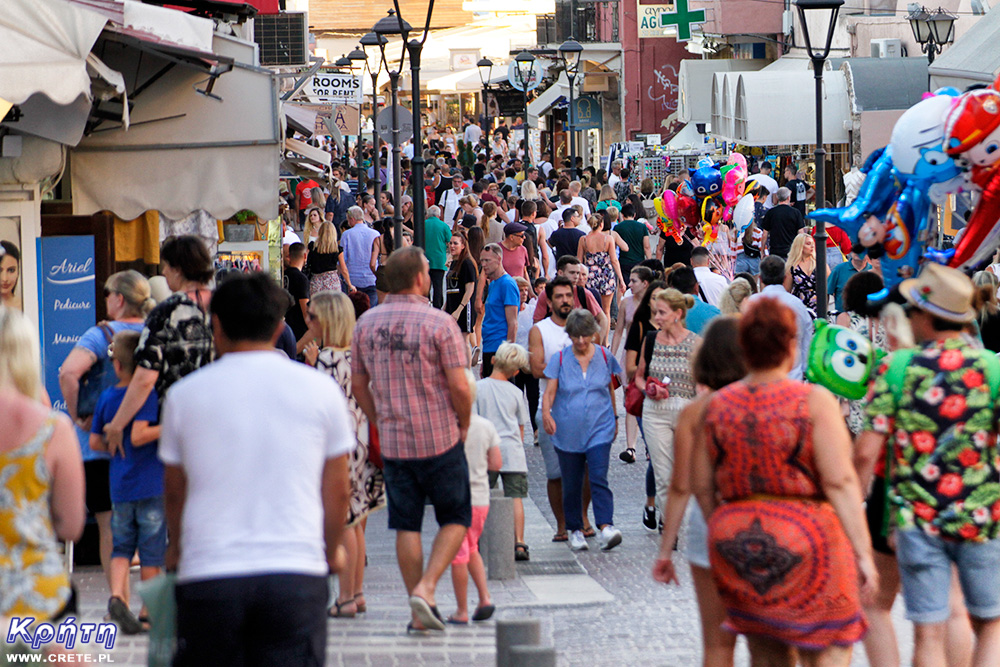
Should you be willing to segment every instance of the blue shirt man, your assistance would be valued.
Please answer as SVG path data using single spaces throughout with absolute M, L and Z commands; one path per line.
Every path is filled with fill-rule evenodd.
M 843 312 L 842 294 L 847 281 L 854 275 L 863 271 L 871 270 L 872 266 L 868 263 L 866 258 L 852 249 L 847 262 L 843 262 L 834 267 L 828 278 L 828 294 L 833 296 L 835 300 L 835 308 L 837 312 Z
M 698 281 L 694 271 L 691 267 L 683 267 L 671 272 L 668 278 L 668 285 L 683 293 L 692 295 L 695 301 L 694 306 L 688 310 L 685 319 L 685 325 L 688 330 L 700 335 L 709 321 L 722 313 L 718 308 L 706 302 L 700 298 Z
M 514 279 L 505 272 L 502 263 L 502 248 L 497 244 L 489 244 L 483 250 L 480 257 L 481 267 L 489 283 L 484 309 L 482 332 L 483 348 L 483 378 L 492 373 L 492 356 L 504 341 L 515 342 L 517 331 L 517 316 L 521 301 L 519 289 Z

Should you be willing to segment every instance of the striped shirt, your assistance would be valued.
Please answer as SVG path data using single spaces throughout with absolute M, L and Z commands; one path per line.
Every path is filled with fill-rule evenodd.
M 458 416 L 452 404 L 446 373 L 447 369 L 468 367 L 467 347 L 456 321 L 443 311 L 432 308 L 425 298 L 412 295 L 389 295 L 379 306 L 366 312 L 358 321 L 352 345 L 352 373 L 368 375 L 376 410 L 382 455 L 392 459 L 420 459 L 440 455 L 459 443 Z

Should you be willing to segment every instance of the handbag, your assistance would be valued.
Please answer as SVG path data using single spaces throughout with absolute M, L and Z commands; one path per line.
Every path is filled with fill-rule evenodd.
M 628 384 L 625 389 L 624 400 L 626 413 L 638 417 L 642 416 L 643 407 L 645 395 L 635 382 L 635 377 Z
M 382 457 L 378 430 L 376 425 L 370 420 L 368 426 L 369 431 L 368 448 L 368 461 L 381 471 L 384 467 L 384 461 Z

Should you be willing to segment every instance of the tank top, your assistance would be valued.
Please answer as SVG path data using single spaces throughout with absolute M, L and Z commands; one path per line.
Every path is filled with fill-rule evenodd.
M 50 472 L 44 460 L 46 446 L 52 437 L 59 413 L 53 410 L 30 441 L 12 450 L 0 453 L 0 468 L 3 472 L 0 496 L 0 581 L 6 582 L 0 588 L 0 616 L 29 616 L 49 620 L 64 607 L 70 596 L 70 581 L 52 523 L 50 506 L 51 486 Z
M 571 341 L 564 328 L 565 327 L 555 324 L 549 316 L 536 324 L 541 334 L 546 365 L 555 353 L 556 354 L 571 344 Z M 539 392 L 544 393 L 547 383 L 547 379 L 543 377 L 539 379 Z
M 669 387 L 671 397 L 690 399 L 695 398 L 695 382 L 693 376 L 692 365 L 694 353 L 700 340 L 699 336 L 689 331 L 683 340 L 675 345 L 665 345 L 655 341 L 652 358 L 647 375 L 661 380 L 665 377 L 669 377 L 671 381 Z

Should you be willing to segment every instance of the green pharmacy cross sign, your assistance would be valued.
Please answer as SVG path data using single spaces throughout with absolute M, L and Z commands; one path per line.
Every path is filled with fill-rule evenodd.
M 706 22 L 706 15 L 705 10 L 701 9 L 692 11 L 688 9 L 688 0 L 674 0 L 675 11 L 671 13 L 664 12 L 660 14 L 660 28 L 666 28 L 673 25 L 677 27 L 677 41 L 688 41 L 692 38 L 691 27 L 692 24 L 700 24 Z

